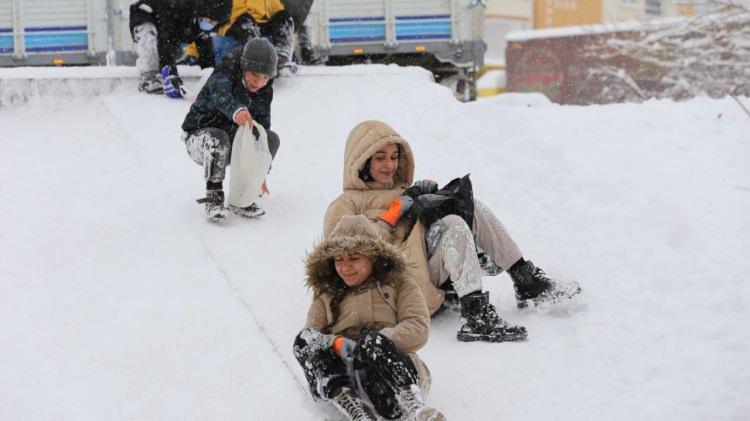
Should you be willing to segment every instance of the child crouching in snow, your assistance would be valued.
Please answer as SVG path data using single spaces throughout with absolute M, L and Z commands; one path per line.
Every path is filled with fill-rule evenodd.
M 422 293 L 414 281 L 405 276 L 405 262 L 401 252 L 381 239 L 364 215 L 343 217 L 327 239 L 315 247 L 306 262 L 307 284 L 313 290 L 315 298 L 308 312 L 306 325 L 294 342 L 294 354 L 302 367 L 315 399 L 327 400 L 351 420 L 374 420 L 376 415 L 386 419 L 427 420 L 445 420 L 444 414 L 424 404 L 424 396 L 429 389 L 430 377 L 428 369 L 415 352 L 426 343 L 429 335 L 430 318 Z

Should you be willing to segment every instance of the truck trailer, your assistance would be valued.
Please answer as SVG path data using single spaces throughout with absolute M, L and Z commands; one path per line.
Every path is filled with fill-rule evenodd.
M 328 64 L 337 65 L 357 63 L 391 63 L 420 66 L 430 70 L 438 81 L 451 87 L 458 98 L 464 101 L 476 99 L 476 72 L 483 65 L 486 46 L 484 39 L 484 13 L 486 6 L 485 0 L 315 0 L 308 19 L 313 31 L 313 41 Z
M 483 64 L 486 45 L 483 39 L 485 0 L 315 0 L 307 21 L 312 28 L 313 42 L 330 66 L 361 63 L 391 63 L 421 66 L 431 71 L 437 81 L 452 88 L 459 100 L 468 101 L 476 99 L 476 73 Z M 0 66 L 89 65 L 129 65 L 134 63 L 134 53 L 128 25 L 130 0 L 0 0 Z

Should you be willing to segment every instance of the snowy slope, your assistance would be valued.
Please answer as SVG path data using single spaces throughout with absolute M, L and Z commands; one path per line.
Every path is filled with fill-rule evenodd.
M 664 420 L 743 419 L 750 410 L 749 258 L 750 242 L 750 121 L 731 99 L 583 107 L 515 107 L 500 99 L 461 104 L 420 70 L 380 66 L 357 66 L 340 69 L 302 69 L 299 77 L 277 81 L 272 127 L 281 134 L 282 145 L 269 182 L 272 195 L 261 200 L 268 213 L 262 220 L 231 220 L 222 226 L 205 223 L 194 199 L 202 196 L 201 169 L 190 160 L 177 136 L 189 103 L 138 94 L 131 79 L 110 94 L 69 98 L 40 97 L 20 107 L 0 108 L 0 221 L 0 334 L 0 420 L 98 419 L 242 419 L 315 420 L 332 415 L 309 400 L 302 373 L 291 353 L 291 341 L 302 325 L 311 296 L 302 285 L 302 260 L 320 234 L 325 207 L 340 191 L 344 140 L 350 128 L 363 119 L 383 119 L 410 140 L 417 158 L 417 176 L 445 181 L 471 171 L 477 196 L 494 208 L 527 255 L 552 275 L 579 281 L 585 289 L 587 306 L 574 314 L 522 314 L 514 308 L 511 284 L 506 274 L 484 280 L 502 316 L 529 329 L 529 341 L 515 344 L 457 344 L 455 313 L 434 319 L 431 340 L 420 353 L 432 369 L 434 381 L 429 401 L 453 420 L 640 419 Z

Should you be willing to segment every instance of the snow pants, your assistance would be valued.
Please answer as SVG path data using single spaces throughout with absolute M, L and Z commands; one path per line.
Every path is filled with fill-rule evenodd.
M 207 182 L 216 183 L 222 183 L 226 174 L 226 169 L 229 165 L 231 161 L 232 140 L 227 132 L 221 129 L 212 127 L 199 129 L 189 134 L 183 132 L 183 138 L 189 155 L 194 162 L 204 167 L 204 177 Z M 273 131 L 267 130 L 269 151 L 274 159 L 280 145 L 280 140 L 278 135 Z
M 152 22 L 145 22 L 134 27 L 132 34 L 136 49 L 137 56 L 136 63 L 136 67 L 142 77 L 147 77 L 155 75 L 159 72 L 159 57 L 157 43 L 157 28 Z
M 308 50 L 313 50 L 312 37 L 312 29 L 310 25 L 305 21 L 296 31 L 297 38 L 297 42 L 299 47 L 301 51 Z
M 281 0 L 285 8 L 291 14 L 294 25 L 294 29 L 297 39 L 297 43 L 300 50 L 313 50 L 312 39 L 312 29 L 307 22 L 308 16 L 314 0 Z
M 336 354 L 323 334 L 311 329 L 303 329 L 296 338 L 293 347 L 294 355 L 302 367 L 314 398 L 328 400 L 335 396 L 342 387 L 346 386 L 358 391 L 361 398 L 373 407 L 380 416 L 386 419 L 397 419 L 403 414 L 397 397 L 399 389 L 418 384 L 417 370 L 412 360 L 395 346 L 391 340 L 378 332 L 367 332 L 360 338 L 350 367 Z
M 225 35 L 235 39 L 244 45 L 249 39 L 263 37 L 269 38 L 273 45 L 279 57 L 279 63 L 284 63 L 291 60 L 293 51 L 293 46 L 294 22 L 291 15 L 288 11 L 284 10 L 275 14 L 268 22 L 256 22 L 250 14 L 245 14 L 239 17 L 226 32 Z
M 484 251 L 495 264 L 506 270 L 522 257 L 521 251 L 492 210 L 476 199 L 475 202 L 473 231 L 461 217 L 456 215 L 448 215 L 433 223 L 426 234 L 429 258 L 428 267 L 431 280 L 439 286 L 450 279 L 459 297 L 481 290 L 483 271 L 477 255 L 477 247 Z

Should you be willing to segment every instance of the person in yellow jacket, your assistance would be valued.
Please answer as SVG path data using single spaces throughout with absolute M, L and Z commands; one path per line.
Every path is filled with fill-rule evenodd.
M 229 22 L 219 28 L 218 34 L 226 36 L 238 41 L 239 45 L 243 45 L 251 38 L 265 37 L 271 41 L 278 55 L 278 69 L 280 74 L 288 74 L 297 71 L 292 61 L 294 24 L 293 19 L 280 0 L 234 0 Z

